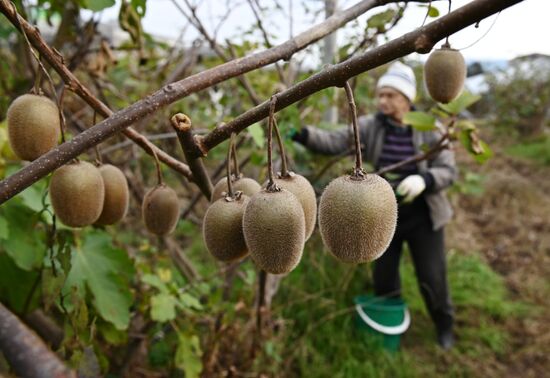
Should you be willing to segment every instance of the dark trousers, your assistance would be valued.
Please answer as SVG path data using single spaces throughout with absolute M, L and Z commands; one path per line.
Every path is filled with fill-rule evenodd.
M 453 310 L 448 290 L 446 268 L 446 260 L 444 250 L 444 235 L 443 228 L 436 231 L 432 230 L 432 225 L 427 206 L 423 199 L 419 198 L 412 206 L 404 211 L 400 207 L 397 227 L 394 237 L 385 253 L 374 263 L 374 282 L 375 294 L 381 296 L 400 296 L 401 283 L 400 285 L 399 263 L 402 252 L 403 242 L 408 242 L 420 290 L 431 317 L 435 324 L 438 332 L 451 328 L 453 323 Z

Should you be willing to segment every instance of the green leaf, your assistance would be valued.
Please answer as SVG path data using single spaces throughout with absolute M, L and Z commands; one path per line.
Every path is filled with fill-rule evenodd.
M 263 129 L 259 123 L 256 123 L 249 127 L 248 126 L 248 130 L 253 139 L 255 143 L 259 148 L 263 148 L 265 143 L 265 134 Z
M 151 317 L 154 321 L 163 322 L 175 319 L 176 316 L 175 307 L 177 300 L 175 297 L 169 294 L 162 293 L 151 297 Z
M 97 12 L 115 5 L 115 0 L 84 0 L 83 5 L 83 7 L 92 11 Z
M 403 124 L 408 124 L 420 131 L 425 131 L 434 130 L 436 127 L 436 118 L 433 116 L 427 113 L 419 111 L 410 111 L 405 114 L 403 120 Z
M 174 358 L 175 366 L 185 372 L 185 378 L 198 378 L 202 370 L 202 362 L 201 357 L 202 353 L 199 342 L 199 338 L 195 335 L 181 334 L 178 334 L 178 346 Z
M 44 236 L 43 232 L 36 229 L 36 216 L 35 212 L 15 201 L 12 201 L 5 204 L 0 210 L 1 217 L 9 222 L 9 238 L 0 241 L 0 250 L 4 250 L 14 261 L 19 268 L 28 271 L 41 266 L 46 247 L 43 240 Z
M 168 289 L 166 285 L 158 276 L 151 274 L 144 274 L 141 279 L 142 281 L 143 282 L 155 288 L 164 293 L 168 293 Z
M 8 223 L 6 219 L 2 217 L 0 217 L 0 239 L 8 239 L 9 235 L 9 227 Z
M 34 287 L 34 284 L 39 275 L 39 271 L 26 271 L 19 268 L 7 254 L 0 252 L 0 301 L 10 307 L 16 312 L 20 313 L 24 310 L 25 304 Z M 39 290 L 36 290 L 32 298 L 29 309 L 38 304 L 39 295 Z
M 369 18 L 367 22 L 367 27 L 370 28 L 383 29 L 386 23 L 389 23 L 394 18 L 395 14 L 395 10 L 391 9 L 389 9 L 385 11 L 374 15 Z
M 54 276 L 52 269 L 43 269 L 41 278 L 42 284 L 42 300 L 45 310 L 48 311 L 58 300 L 65 282 L 65 276 L 64 272 L 60 268 L 56 272 L 57 276 Z
M 430 5 L 429 7 L 428 5 L 428 16 L 432 18 L 438 17 L 440 14 L 439 10 L 435 7 Z
M 464 91 L 459 97 L 447 104 L 439 104 L 440 108 L 451 114 L 456 115 L 463 111 L 481 98 L 481 96 L 472 94 L 471 92 Z
M 131 4 L 137 12 L 140 17 L 144 17 L 146 12 L 146 0 L 131 0 Z
M 132 298 L 128 283 L 129 278 L 134 272 L 133 264 L 124 250 L 114 247 L 110 236 L 104 232 L 94 231 L 85 235 L 81 246 L 75 247 L 72 252 L 71 267 L 65 285 L 64 292 L 68 292 L 71 288 L 76 287 L 81 294 L 84 292 L 84 287 L 88 287 L 94 298 L 94 306 L 102 318 L 110 322 L 119 330 L 126 329 L 129 323 L 130 317 L 129 309 L 132 303 Z
M 184 309 L 188 308 L 189 309 L 194 309 L 198 310 L 202 309 L 202 306 L 198 299 L 194 297 L 188 293 L 184 292 L 179 295 L 179 305 Z

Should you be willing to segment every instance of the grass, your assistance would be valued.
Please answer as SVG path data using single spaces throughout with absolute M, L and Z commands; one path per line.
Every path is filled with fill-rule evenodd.
M 271 359 L 273 373 L 279 376 L 337 377 L 411 377 L 441 375 L 457 377 L 482 375 L 475 366 L 504 355 L 509 347 L 509 335 L 506 329 L 506 320 L 522 315 L 531 310 L 525 304 L 511 300 L 503 279 L 475 254 L 464 254 L 452 251 L 448 255 L 449 282 L 456 313 L 457 346 L 449 354 L 442 351 L 435 345 L 435 332 L 426 311 L 417 285 L 410 257 L 405 253 L 401 268 L 403 295 L 411 311 L 412 319 L 411 327 L 402 338 L 402 350 L 395 354 L 387 353 L 371 338 L 354 328 L 353 297 L 372 290 L 370 266 L 362 265 L 355 268 L 339 263 L 325 253 L 318 237 L 314 237 L 308 244 L 302 263 L 285 279 L 273 305 L 274 316 L 280 316 L 284 324 L 280 333 L 266 353 Z
M 550 166 L 550 137 L 542 137 L 535 140 L 514 145 L 507 148 L 506 151 L 509 154 L 513 156 L 532 160 L 542 165 Z

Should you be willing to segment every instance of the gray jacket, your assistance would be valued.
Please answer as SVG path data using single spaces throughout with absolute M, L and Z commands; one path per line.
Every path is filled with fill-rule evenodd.
M 454 154 L 451 149 L 445 149 L 431 159 L 421 161 L 417 163 L 418 171 L 422 173 L 429 172 L 434 178 L 433 188 L 423 194 L 428 205 L 434 230 L 437 230 L 449 222 L 453 214 L 451 206 L 444 191 L 457 179 L 457 169 L 455 163 Z M 346 127 L 333 131 L 328 131 L 309 126 L 307 130 L 308 135 L 306 145 L 311 151 L 327 154 L 341 154 L 353 146 L 350 129 Z M 383 121 L 373 115 L 359 117 L 358 121 L 362 146 L 363 159 L 376 166 L 384 144 L 385 129 Z M 422 151 L 422 146 L 432 146 L 440 139 L 440 133 L 436 131 L 421 132 L 413 129 L 413 144 L 417 152 Z

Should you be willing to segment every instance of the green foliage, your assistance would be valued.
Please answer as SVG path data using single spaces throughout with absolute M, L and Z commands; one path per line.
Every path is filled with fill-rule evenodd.
M 115 5 L 115 0 L 81 0 L 81 3 L 83 7 L 92 11 L 97 12 L 101 11 L 114 5 Z
M 550 164 L 550 137 L 542 137 L 531 141 L 527 141 L 523 143 L 515 144 L 507 148 L 506 151 L 510 155 L 532 160 L 539 164 L 549 166 Z
M 447 104 L 438 104 L 438 106 L 446 112 L 452 115 L 458 115 L 472 105 L 481 99 L 481 96 L 472 94 L 467 91 L 463 91 L 456 99 Z
M 186 378 L 199 378 L 202 368 L 202 363 L 201 358 L 202 352 L 200 346 L 199 339 L 197 335 L 180 332 L 178 335 L 178 345 L 174 359 L 176 367 L 184 371 Z
M 494 118 L 496 128 L 503 133 L 514 132 L 522 136 L 529 137 L 540 135 L 547 125 L 547 114 L 550 104 L 550 72 L 548 68 L 549 61 L 543 57 L 539 59 L 535 57 L 524 57 L 526 58 L 513 60 L 508 67 L 495 73 L 486 75 L 489 86 L 486 102 L 490 112 Z
M 110 322 L 118 329 L 127 329 L 130 319 L 129 309 L 132 304 L 132 296 L 128 286 L 128 282 L 134 273 L 134 267 L 126 252 L 113 246 L 111 238 L 105 233 L 93 231 L 85 235 L 81 244 L 74 247 L 72 252 L 71 269 L 68 274 L 63 293 L 68 294 L 73 288 L 77 289 L 78 295 L 84 297 L 86 287 L 94 297 L 94 306 L 100 315 L 106 320 Z
M 409 124 L 416 129 L 420 131 L 428 131 L 436 129 L 436 118 L 428 113 L 417 111 L 410 111 L 405 114 L 403 118 L 403 124 Z

